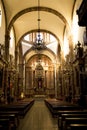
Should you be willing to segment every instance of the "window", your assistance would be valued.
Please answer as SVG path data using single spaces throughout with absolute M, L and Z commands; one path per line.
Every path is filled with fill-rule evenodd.
M 52 35 L 48 33 L 44 32 L 40 32 L 40 35 L 41 39 L 44 39 L 44 42 L 49 43 L 56 41 L 56 38 Z M 23 40 L 27 42 L 35 42 L 35 39 L 38 38 L 38 33 L 36 32 L 35 32 L 28 34 L 26 36 L 25 35 Z

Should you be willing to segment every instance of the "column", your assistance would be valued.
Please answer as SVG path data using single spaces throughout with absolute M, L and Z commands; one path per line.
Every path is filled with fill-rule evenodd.
M 4 85 L 5 90 L 5 99 L 7 104 L 7 88 L 9 87 L 8 76 L 8 69 L 9 55 L 9 46 L 10 38 L 9 34 L 6 34 L 5 37 L 5 59 L 7 63 L 5 67 L 5 82 L 4 80 L 5 84 L 4 83 L 5 87 Z
M 35 70 L 33 70 L 33 88 L 35 88 Z
M 18 52 L 16 47 L 15 54 L 15 67 L 17 70 L 17 66 L 18 56 Z
M 47 70 L 45 70 L 45 83 L 44 87 L 47 88 Z
M 24 72 L 23 68 L 24 70 L 23 65 L 22 63 L 20 64 L 19 65 L 19 94 L 20 96 L 22 91 L 23 93 L 23 70 Z
M 24 66 L 23 71 L 23 93 L 25 93 L 25 62 L 24 60 L 24 64 L 23 68 Z
M 10 37 L 7 33 L 5 36 L 5 57 L 6 61 L 9 61 L 9 47 Z
M 57 98 L 57 83 L 56 78 L 57 80 L 56 73 L 56 64 L 54 64 L 54 81 L 55 93 L 55 98 Z

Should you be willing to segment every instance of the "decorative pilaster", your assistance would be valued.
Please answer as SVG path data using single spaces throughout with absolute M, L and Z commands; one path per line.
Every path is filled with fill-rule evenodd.
M 15 52 L 15 67 L 17 70 L 17 66 L 18 56 L 18 52 L 16 47 Z
M 19 94 L 20 96 L 22 91 L 23 93 L 23 73 L 24 69 L 23 68 L 23 64 L 19 64 L 19 80 L 20 78 L 19 83 Z
M 55 93 L 55 98 L 57 98 L 57 74 L 56 70 L 57 72 L 56 67 L 56 62 L 54 65 L 54 81 Z
M 4 83 L 5 81 L 4 88 L 4 92 L 6 104 L 8 101 L 7 102 L 8 95 L 7 97 L 8 91 L 7 90 L 9 86 L 8 75 L 8 69 L 9 63 L 8 65 L 9 59 L 9 46 L 10 38 L 9 34 L 6 34 L 5 37 L 5 59 L 6 63 L 5 68 L 5 74 Z
M 9 47 L 10 37 L 7 33 L 5 36 L 5 58 L 8 63 L 9 60 Z
M 71 34 L 69 37 L 69 46 L 70 50 L 69 54 L 70 58 L 70 62 L 73 62 L 74 56 L 74 50 L 73 52 L 74 49 L 72 36 Z

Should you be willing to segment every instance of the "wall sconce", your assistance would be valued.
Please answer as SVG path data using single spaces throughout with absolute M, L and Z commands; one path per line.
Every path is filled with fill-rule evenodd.
M 21 99 L 25 98 L 24 97 L 24 92 L 21 92 Z

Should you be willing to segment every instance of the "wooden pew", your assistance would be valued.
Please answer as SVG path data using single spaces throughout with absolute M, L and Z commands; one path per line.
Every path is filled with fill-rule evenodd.
M 9 119 L 9 121 L 11 129 L 12 129 L 16 130 L 17 126 L 17 120 L 14 114 L 2 114 L 1 116 L 0 114 L 0 119 Z
M 87 114 L 76 114 L 72 113 L 74 114 L 62 114 L 61 117 L 58 121 L 58 126 L 61 130 L 63 127 L 64 122 L 65 123 L 66 118 L 73 118 L 71 119 L 76 118 L 87 118 Z
M 66 129 L 69 130 L 86 130 L 87 128 L 87 124 L 78 124 L 74 123 L 76 124 L 70 124 L 68 128 Z
M 72 117 L 74 118 L 65 118 L 65 120 L 63 124 L 62 130 L 67 130 L 67 129 L 70 125 L 71 124 L 87 124 L 87 118 L 81 117 L 76 118 L 78 117 Z
M 19 112 L 17 111 L 0 111 L 0 116 L 6 115 L 4 116 L 14 115 L 15 119 L 15 122 L 14 122 L 17 128 L 18 124 L 19 126 L 20 121 Z
M 58 111 L 58 116 L 61 116 L 61 114 L 87 114 L 87 110 L 67 110 L 61 111 L 62 110 Z
M 76 104 L 69 103 L 62 101 L 57 101 L 45 100 L 45 102 L 47 106 L 51 112 L 54 117 L 57 116 L 58 116 L 60 109 L 61 111 L 65 111 L 65 110 L 67 111 L 74 110 L 72 111 L 76 110 L 80 110 L 84 109 L 80 106 Z
M 30 109 L 34 102 L 34 100 L 27 100 L 29 101 L 24 101 L 10 104 L 6 104 L 0 105 L 0 119 L 5 120 L 5 119 L 9 119 L 9 123 L 10 121 L 9 127 L 12 128 L 12 126 L 14 130 L 16 129 L 16 128 L 19 124 L 20 120 L 20 116 L 24 117 L 27 111 Z M 3 126 L 2 124 L 1 127 Z M 5 130 L 7 130 L 6 128 Z
M 34 100 L 31 100 L 27 102 L 13 103 L 15 104 L 8 104 L 0 105 L 0 111 L 16 111 L 20 113 L 17 113 L 21 116 L 25 116 L 26 112 L 30 109 L 34 102 Z
M 2 129 L 0 130 L 11 130 L 10 127 L 10 123 L 9 119 L 0 119 L 0 126 Z
M 62 129 L 62 127 L 64 123 L 66 118 L 73 118 L 71 119 L 76 118 L 87 118 L 87 112 L 86 114 L 80 113 L 71 113 L 73 114 L 69 113 L 71 114 L 67 113 L 69 114 L 61 114 L 60 118 L 58 120 L 58 127 Z

